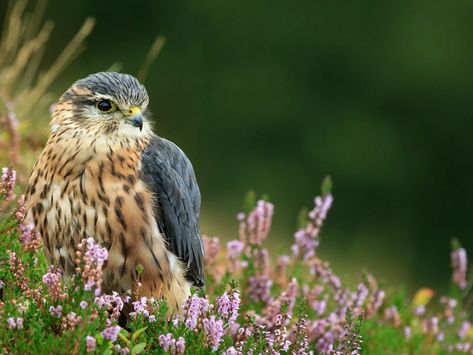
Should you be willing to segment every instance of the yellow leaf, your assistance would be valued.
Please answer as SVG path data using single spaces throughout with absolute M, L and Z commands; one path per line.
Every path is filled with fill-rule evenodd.
M 421 306 L 426 306 L 434 296 L 436 292 L 432 289 L 428 288 L 420 288 L 416 293 L 412 301 L 412 306 L 413 308 Z

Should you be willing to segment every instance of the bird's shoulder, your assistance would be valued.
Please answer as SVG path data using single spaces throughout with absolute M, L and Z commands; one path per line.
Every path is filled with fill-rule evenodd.
M 180 184 L 180 188 L 184 187 L 192 203 L 195 212 L 198 218 L 200 211 L 200 191 L 193 166 L 190 160 L 180 147 L 171 141 L 161 137 L 154 135 L 144 149 L 141 160 L 142 166 L 142 173 L 145 180 L 150 181 L 154 181 L 154 189 L 169 188 L 173 188 Z
M 191 162 L 181 148 L 171 141 L 156 135 L 153 135 L 146 147 L 144 149 L 142 157 L 142 163 L 152 169 L 154 165 L 156 169 L 161 168 L 164 164 L 175 169 L 179 172 L 184 168 L 193 169 Z

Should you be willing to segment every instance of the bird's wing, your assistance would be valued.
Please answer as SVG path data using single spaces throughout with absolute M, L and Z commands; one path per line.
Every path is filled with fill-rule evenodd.
M 200 204 L 201 200 L 200 193 L 193 168 L 191 163 L 182 150 L 173 143 L 160 137 L 154 136 L 142 154 L 142 179 L 154 195 L 156 199 L 155 208 L 155 217 L 159 228 L 167 241 L 169 249 L 183 261 L 187 267 L 186 278 L 197 286 L 203 286 L 204 282 L 203 267 L 203 247 L 199 227 Z

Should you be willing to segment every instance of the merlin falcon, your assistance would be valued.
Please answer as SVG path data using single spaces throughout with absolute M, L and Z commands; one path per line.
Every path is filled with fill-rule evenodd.
M 30 175 L 26 198 L 28 216 L 43 239 L 47 260 L 57 265 L 70 275 L 75 271 L 75 251 L 82 239 L 91 237 L 97 242 L 108 249 L 109 256 L 103 271 L 102 290 L 122 292 L 132 289 L 140 281 L 139 296 L 164 297 L 172 308 L 179 309 L 190 293 L 190 286 L 203 286 L 203 248 L 199 228 L 199 220 L 201 196 L 191 162 L 177 145 L 154 134 L 147 118 L 148 95 L 145 87 L 130 75 L 111 72 L 102 72 L 91 75 L 74 83 L 60 98 L 52 115 L 50 137 Z M 137 265 L 143 265 L 143 271 L 137 275 Z

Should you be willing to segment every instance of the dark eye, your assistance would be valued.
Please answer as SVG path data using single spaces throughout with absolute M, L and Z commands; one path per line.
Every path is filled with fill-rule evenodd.
M 97 103 L 97 107 L 100 111 L 107 112 L 112 112 L 114 109 L 115 105 L 109 100 L 103 99 L 105 100 L 102 100 Z

